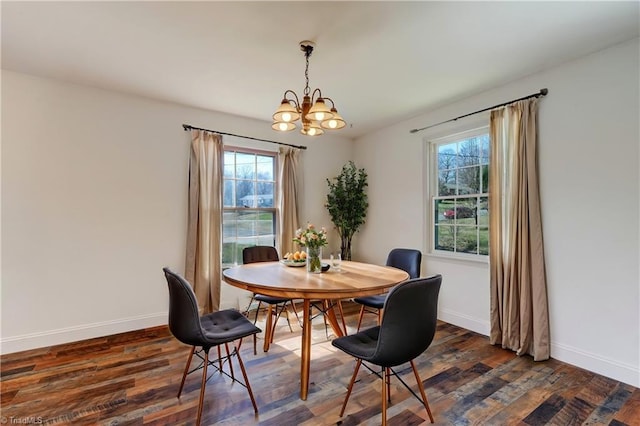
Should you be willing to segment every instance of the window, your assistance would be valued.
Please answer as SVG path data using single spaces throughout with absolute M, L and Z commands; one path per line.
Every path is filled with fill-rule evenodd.
M 489 251 L 488 183 L 489 167 L 489 150 L 490 144 L 488 128 L 483 128 L 435 140 L 430 142 L 430 157 L 431 171 L 430 176 L 431 235 L 431 253 L 455 255 L 460 257 L 479 256 L 487 256 Z
M 276 224 L 276 210 L 275 206 L 276 184 L 276 153 L 271 153 L 245 149 L 225 148 L 224 156 L 223 221 L 223 246 L 222 261 L 223 267 L 242 263 L 242 251 L 244 247 L 256 245 L 266 245 L 275 246 Z

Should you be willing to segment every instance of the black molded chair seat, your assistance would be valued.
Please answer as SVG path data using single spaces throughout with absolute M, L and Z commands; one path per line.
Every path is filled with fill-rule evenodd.
M 401 382 L 424 406 L 431 422 L 434 422 L 420 377 L 413 361 L 429 347 L 435 334 L 437 322 L 437 302 L 442 279 L 440 275 L 427 278 L 415 278 L 399 284 L 389 292 L 383 308 L 385 312 L 380 325 L 354 334 L 338 338 L 332 341 L 333 346 L 356 358 L 356 364 L 340 414 L 343 415 L 360 367 L 364 361 L 381 367 L 381 373 L 370 370 L 383 379 L 382 390 L 382 425 L 386 425 L 387 400 L 390 402 L 390 376 L 395 375 Z M 422 399 L 415 394 L 392 367 L 407 363 L 411 364 Z
M 372 359 L 377 347 L 379 336 L 380 326 L 376 326 L 347 337 L 352 337 L 357 336 L 356 338 L 344 339 L 335 342 L 339 339 L 332 340 L 332 345 L 337 347 L 344 352 L 357 358 L 366 359 Z
M 354 298 L 355 302 L 368 307 L 375 309 L 382 309 L 387 296 L 385 295 L 378 295 L 374 296 L 367 296 L 358 298 Z
M 288 302 L 292 299 L 286 298 L 281 298 L 263 295 L 257 294 L 255 294 L 254 299 L 260 302 L 271 304 L 279 304 Z
M 243 314 L 235 310 L 229 309 L 203 315 L 200 319 L 200 322 L 204 332 L 203 336 L 206 343 L 214 346 L 225 343 L 255 334 L 262 331 L 249 321 Z

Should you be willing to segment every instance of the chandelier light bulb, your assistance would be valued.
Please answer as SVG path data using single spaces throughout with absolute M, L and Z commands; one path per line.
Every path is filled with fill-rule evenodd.
M 313 136 L 316 134 L 316 129 L 312 127 L 313 128 L 310 128 L 307 132 L 308 135 Z
M 286 122 L 290 122 L 292 118 L 292 115 L 290 113 L 286 112 L 282 114 L 282 121 Z
M 346 124 L 344 120 L 338 113 L 334 106 L 331 110 L 332 116 L 324 120 L 320 123 L 322 128 L 331 130 L 335 130 L 340 129 L 346 126 Z
M 296 128 L 296 126 L 294 123 L 290 122 L 275 121 L 272 125 L 272 128 L 277 131 L 285 132 L 290 131 Z

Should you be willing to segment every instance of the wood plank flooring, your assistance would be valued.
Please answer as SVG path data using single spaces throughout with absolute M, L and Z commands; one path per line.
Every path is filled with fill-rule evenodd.
M 180 401 L 176 396 L 189 348 L 177 342 L 164 326 L 150 329 L 1 356 L 1 421 L 6 424 L 143 425 L 171 425 L 194 424 L 201 378 L 198 371 L 188 377 Z M 416 361 L 437 425 L 640 425 L 640 389 L 554 360 L 536 363 L 529 357 L 517 357 L 511 352 L 489 345 L 487 337 L 439 321 L 434 343 Z M 241 352 L 259 408 L 259 415 L 255 416 L 245 388 L 217 373 L 208 381 L 202 423 L 206 425 L 376 425 L 380 424 L 380 380 L 362 368 L 344 417 L 338 416 L 355 363 L 353 359 L 332 347 L 321 320 L 314 320 L 310 388 L 308 401 L 299 400 L 300 330 L 296 323 L 292 334 L 281 318 L 270 352 L 263 353 L 258 339 L 258 355 L 253 355 L 252 339 L 244 339 Z M 394 378 L 388 415 L 390 425 L 410 425 L 429 424 L 427 414 L 419 402 Z M 409 366 L 400 368 L 403 378 L 415 390 L 415 380 Z M 350 313 L 346 318 L 352 332 L 358 318 Z M 371 325 L 375 318 L 371 314 L 367 324 Z M 259 318 L 258 325 L 263 327 L 265 319 Z

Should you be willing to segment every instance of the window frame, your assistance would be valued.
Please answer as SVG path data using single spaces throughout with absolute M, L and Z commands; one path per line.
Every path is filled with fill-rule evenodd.
M 231 263 L 223 262 L 224 244 L 224 215 L 227 213 L 250 212 L 254 212 L 258 214 L 262 212 L 268 212 L 273 214 L 273 241 L 271 245 L 276 246 L 278 240 L 279 218 L 279 211 L 277 202 L 279 193 L 279 156 L 278 152 L 244 147 L 225 145 L 223 148 L 223 168 L 225 164 L 224 157 L 227 153 L 242 154 L 247 154 L 257 156 L 273 157 L 273 207 L 246 207 L 238 205 L 231 207 L 225 206 L 224 197 L 224 183 L 229 179 L 226 178 L 223 169 L 222 212 L 223 216 L 221 226 L 221 234 L 222 239 L 221 246 L 222 250 L 221 255 L 221 263 L 223 268 L 227 268 L 235 265 L 242 264 L 242 259 L 241 254 L 237 252 L 238 240 L 237 228 L 236 228 L 234 258 Z M 265 181 L 259 181 L 256 175 L 252 181 L 255 183 Z M 234 170 L 234 177 L 232 181 L 237 181 L 237 177 Z
M 489 263 L 489 255 L 454 251 L 442 250 L 436 248 L 436 222 L 435 207 L 436 199 L 443 199 L 438 193 L 439 183 L 438 150 L 439 146 L 449 143 L 458 142 L 470 138 L 482 135 L 489 134 L 489 124 L 485 121 L 481 122 L 477 122 L 462 129 L 452 130 L 447 133 L 431 137 L 424 137 L 427 169 L 425 175 L 427 192 L 425 197 L 426 223 L 427 250 L 430 256 L 459 260 L 485 263 Z M 455 198 L 463 198 L 471 196 L 478 197 L 487 197 L 488 202 L 489 191 L 487 187 L 486 192 L 473 194 L 460 194 L 451 196 Z M 490 225 L 487 221 L 487 227 Z

